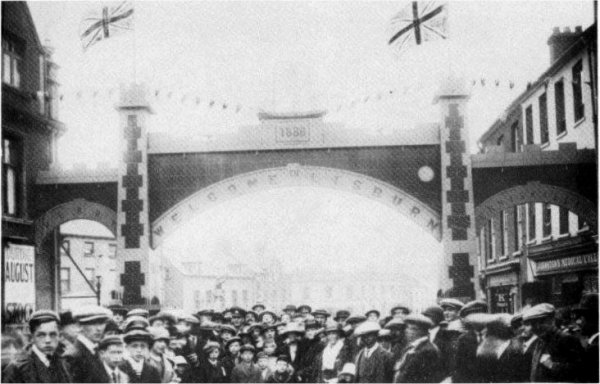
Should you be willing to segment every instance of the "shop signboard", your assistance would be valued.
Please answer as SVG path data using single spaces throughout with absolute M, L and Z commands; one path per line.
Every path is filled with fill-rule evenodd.
M 9 243 L 4 247 L 4 300 L 3 305 L 4 321 L 8 324 L 22 323 L 28 321 L 31 314 L 35 308 L 35 246 Z
M 535 263 L 535 268 L 536 274 L 546 274 L 554 272 L 558 272 L 567 271 L 589 266 L 596 266 L 598 262 L 598 253 L 591 253 L 589 254 L 585 254 L 547 260 L 537 261 Z

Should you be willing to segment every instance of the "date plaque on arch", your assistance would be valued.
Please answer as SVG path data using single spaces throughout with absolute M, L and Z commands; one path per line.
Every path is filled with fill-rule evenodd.
M 279 143 L 305 143 L 310 141 L 310 127 L 304 125 L 298 124 L 292 124 L 288 125 L 279 126 L 275 127 L 275 141 Z

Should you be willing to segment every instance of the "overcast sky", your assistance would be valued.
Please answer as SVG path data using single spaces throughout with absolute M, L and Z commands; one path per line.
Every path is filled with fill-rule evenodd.
M 342 122 L 346 127 L 377 134 L 412 128 L 418 123 L 438 121 L 438 110 L 431 102 L 440 79 L 451 71 L 471 81 L 477 79 L 469 105 L 470 147 L 517 95 L 549 66 L 548 38 L 554 27 L 589 26 L 593 21 L 593 1 L 451 2 L 449 14 L 450 39 L 422 45 L 397 58 L 387 45 L 389 19 L 410 2 L 340 1 L 318 2 L 135 2 L 135 32 L 100 42 L 84 53 L 78 35 L 82 16 L 101 7 L 101 2 L 34 2 L 29 4 L 42 41 L 50 39 L 60 71 L 62 87 L 61 118 L 68 130 L 59 145 L 61 164 L 106 162 L 117 164 L 117 116 L 112 106 L 117 95 L 109 90 L 134 79 L 146 83 L 151 93 L 151 102 L 156 112 L 149 123 L 151 131 L 165 131 L 175 135 L 204 134 L 235 131 L 239 124 L 257 124 L 256 109 L 279 110 L 323 108 L 329 110 L 326 120 Z M 268 251 L 285 259 L 315 263 L 320 255 L 329 263 L 357 262 L 361 267 L 376 254 L 381 265 L 414 262 L 415 273 L 435 270 L 440 245 L 388 209 L 356 197 L 316 190 L 304 190 L 290 193 L 273 192 L 246 197 L 203 215 L 170 241 L 188 246 L 192 237 L 200 248 L 213 249 L 233 232 L 237 234 L 232 246 L 252 250 L 268 241 Z M 512 90 L 507 86 L 510 80 L 516 85 Z

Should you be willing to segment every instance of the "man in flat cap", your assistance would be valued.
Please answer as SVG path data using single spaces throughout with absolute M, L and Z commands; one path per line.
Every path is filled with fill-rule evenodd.
M 156 367 L 149 363 L 149 349 L 152 342 L 152 335 L 145 329 L 131 326 L 126 329 L 126 332 L 123 338 L 127 349 L 128 355 L 122 369 L 129 377 L 131 383 L 161 383 L 161 375 Z
M 438 348 L 429 340 L 429 330 L 433 327 L 433 323 L 430 318 L 421 314 L 409 314 L 404 319 L 406 325 L 405 334 L 408 345 L 401 357 L 396 363 L 394 369 L 395 373 L 394 382 L 398 383 L 413 382 L 419 382 L 423 383 L 434 382 L 439 382 L 443 379 L 440 364 L 440 353 Z
M 312 316 L 313 316 L 315 321 L 320 324 L 320 326 L 324 328 L 328 318 L 330 317 L 330 313 L 324 309 L 318 309 L 312 312 Z
M 59 316 L 55 312 L 47 310 L 40 310 L 33 313 L 29 321 L 29 327 L 32 337 L 32 345 L 29 351 L 12 362 L 6 367 L 3 373 L 2 382 L 13 383 L 33 383 L 37 382 L 56 383 L 71 382 L 71 378 L 66 365 L 62 358 L 58 355 L 57 350 L 59 343 Z
M 126 383 L 130 382 L 130 378 L 125 372 L 121 370 L 121 367 L 124 362 L 124 344 L 120 336 L 114 335 L 110 335 L 103 338 L 98 345 L 98 353 L 103 363 L 105 369 L 106 377 L 98 382 L 111 383 Z
M 380 383 L 391 382 L 393 371 L 393 365 L 392 354 L 381 347 L 377 342 L 378 335 L 381 328 L 377 322 L 365 321 L 356 328 L 354 332 L 355 336 L 360 337 L 363 347 L 356 357 L 355 364 L 357 369 L 356 380 L 359 383 Z
M 224 343 L 224 352 L 221 361 L 226 373 L 227 380 L 229 380 L 232 372 L 234 368 L 241 360 L 240 352 L 242 344 L 241 343 L 241 339 L 236 336 L 231 338 Z
M 482 313 L 487 313 L 487 303 L 480 300 L 474 300 L 464 305 L 459 314 L 461 321 L 461 328 L 464 323 L 465 329 L 458 337 L 456 343 L 456 352 L 453 356 L 449 356 L 449 373 L 452 377 L 452 382 L 472 382 L 477 380 L 476 352 L 481 339 L 481 333 L 483 326 L 476 323 L 466 323 L 464 319 L 471 314 Z
M 81 331 L 71 351 L 65 354 L 65 357 L 74 382 L 88 383 L 101 382 L 106 376 L 105 368 L 97 353 L 97 349 L 98 343 L 102 340 L 108 319 L 113 316 L 111 311 L 99 306 L 83 306 L 73 313 L 73 317 L 77 321 Z
M 176 377 L 175 368 L 170 360 L 166 355 L 168 344 L 170 340 L 169 332 L 164 327 L 150 327 L 146 330 L 152 335 L 152 343 L 150 347 L 150 352 L 148 362 L 152 365 L 154 365 L 161 374 L 161 381 L 164 383 L 171 383 Z
M 401 304 L 396 304 L 391 308 L 390 313 L 393 318 L 398 318 L 402 319 L 412 312 L 411 311 L 410 309 L 407 305 Z
M 561 333 L 555 324 L 555 309 L 553 305 L 546 303 L 541 303 L 526 310 L 523 314 L 523 323 L 531 325 L 533 332 L 540 340 L 533 351 L 530 378 L 531 382 L 573 382 L 580 381 L 582 374 L 583 349 L 578 339 L 572 335 Z

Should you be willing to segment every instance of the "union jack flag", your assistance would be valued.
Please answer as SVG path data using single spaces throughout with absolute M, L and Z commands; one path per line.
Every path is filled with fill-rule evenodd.
M 124 1 L 119 4 L 111 7 L 107 6 L 102 7 L 101 14 L 96 11 L 85 17 L 80 26 L 80 33 L 83 49 L 87 49 L 97 42 L 133 29 L 133 15 L 134 11 L 133 4 L 128 1 Z
M 447 39 L 447 23 L 448 3 L 437 1 L 413 1 L 411 5 L 406 7 L 393 17 L 390 22 L 390 32 L 391 36 L 387 44 L 397 49 L 398 55 L 402 54 L 406 49 L 414 44 L 420 45 L 424 42 L 437 39 Z

